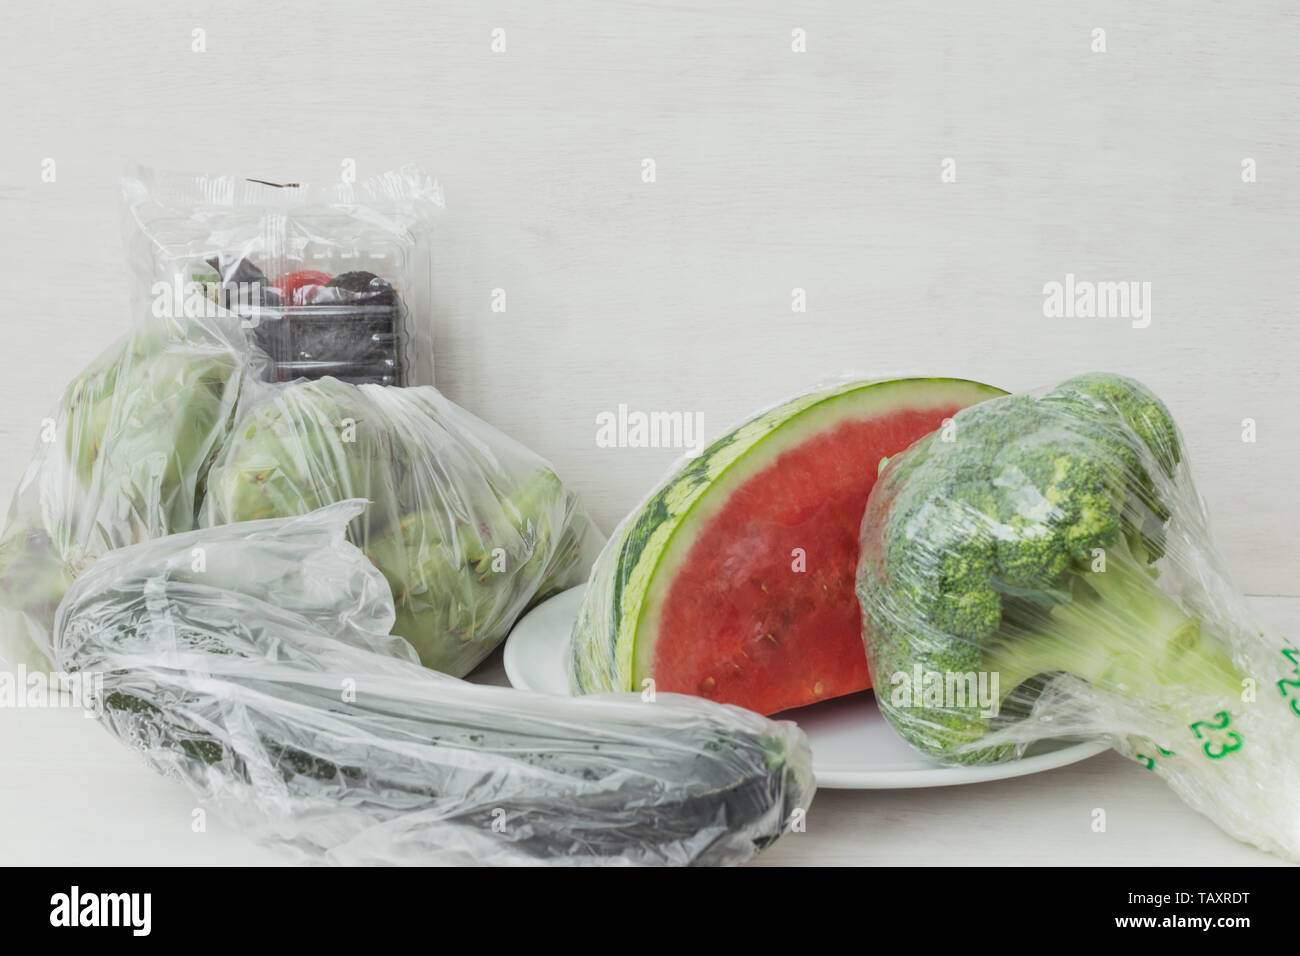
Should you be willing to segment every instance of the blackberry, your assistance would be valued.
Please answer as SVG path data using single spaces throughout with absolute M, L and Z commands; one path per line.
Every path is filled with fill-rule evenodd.
M 328 282 L 325 288 L 338 290 L 332 294 L 325 292 L 325 296 L 340 302 L 359 305 L 394 305 L 396 300 L 395 290 L 391 284 L 382 278 L 368 271 L 351 271 L 339 275 Z

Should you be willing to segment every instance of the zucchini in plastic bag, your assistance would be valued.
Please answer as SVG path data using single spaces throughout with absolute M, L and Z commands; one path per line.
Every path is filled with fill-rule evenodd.
M 775 840 L 813 795 L 810 757 L 804 736 L 794 725 L 723 705 L 665 693 L 650 703 L 631 693 L 572 699 L 471 684 L 422 668 L 408 643 L 387 634 L 395 614 L 385 579 L 345 537 L 345 527 L 360 514 L 361 503 L 345 502 L 300 518 L 240 523 L 151 541 L 104 556 L 72 586 L 55 623 L 59 661 L 63 670 L 103 675 L 102 718 L 112 732 L 255 834 L 313 858 L 346 863 L 566 863 L 708 864 L 744 862 Z

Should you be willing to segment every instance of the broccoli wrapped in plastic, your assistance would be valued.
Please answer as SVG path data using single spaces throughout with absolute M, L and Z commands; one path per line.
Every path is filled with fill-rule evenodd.
M 537 600 L 581 581 L 600 542 L 579 501 L 541 458 L 449 401 L 432 387 L 398 388 L 349 384 L 327 378 L 270 388 L 240 419 L 209 476 L 202 521 L 207 525 L 304 514 L 326 504 L 352 498 L 367 498 L 371 504 L 350 525 L 351 538 L 388 579 L 396 606 L 396 633 L 411 641 L 426 666 L 458 676 L 465 675 L 499 644 L 520 614 Z
M 1186 463 L 1179 431 L 1165 406 L 1141 384 L 1115 375 L 1091 373 L 1042 393 L 994 399 L 956 414 L 950 428 L 931 434 L 887 463 L 864 515 L 858 585 L 868 657 L 882 709 L 897 731 L 919 749 L 949 762 L 978 763 L 1015 759 L 1034 741 L 1054 737 L 1101 737 L 1167 779 L 1182 797 L 1237 837 L 1294 859 L 1300 857 L 1300 815 L 1293 798 L 1300 786 L 1300 652 L 1262 633 L 1220 567 Z
M 55 414 L 41 424 L 41 439 L 12 502 L 0 548 L 0 661 L 48 667 L 54 611 L 69 583 L 89 564 L 106 551 L 151 538 L 194 528 L 206 471 L 227 433 L 246 382 L 258 376 L 263 358 L 248 346 L 237 319 L 205 318 L 184 322 L 150 321 L 106 352 L 66 387 Z

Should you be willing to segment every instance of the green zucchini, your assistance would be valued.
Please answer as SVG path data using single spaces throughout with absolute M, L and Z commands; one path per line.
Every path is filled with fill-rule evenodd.
M 773 842 L 811 800 L 813 786 L 807 742 L 795 725 L 697 699 L 661 694 L 651 703 L 631 694 L 573 699 L 472 684 L 423 668 L 409 644 L 388 634 L 394 615 L 392 597 L 380 572 L 344 536 L 361 505 L 347 501 L 298 518 L 232 524 L 148 542 L 105 555 L 72 586 L 56 620 L 59 665 L 66 671 L 102 675 L 101 709 L 104 725 L 160 771 L 185 781 L 203 803 L 226 809 L 241 827 L 325 861 L 357 863 L 417 862 L 711 864 L 743 862 Z

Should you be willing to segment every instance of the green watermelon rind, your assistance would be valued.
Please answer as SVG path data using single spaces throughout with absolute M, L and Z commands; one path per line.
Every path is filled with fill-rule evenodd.
M 702 517 L 704 521 L 726 503 L 727 494 L 716 496 L 716 504 L 702 515 L 698 507 L 708 493 L 726 484 L 738 486 L 785 450 L 822 431 L 821 419 L 828 428 L 852 416 L 838 414 L 845 401 L 859 414 L 868 410 L 887 412 L 908 407 L 962 406 L 1005 394 L 1002 390 L 972 380 L 949 378 L 909 378 L 846 382 L 807 393 L 757 415 L 711 444 L 697 457 L 676 470 L 619 529 L 597 563 L 573 633 L 569 665 L 571 691 L 579 694 L 640 689 L 636 683 L 653 648 L 642 645 L 638 661 L 638 636 L 647 625 L 643 612 L 653 592 L 671 587 L 672 571 L 694 543 L 680 537 L 682 529 Z M 598 580 L 610 557 L 607 549 L 618 548 L 612 573 L 603 581 Z

